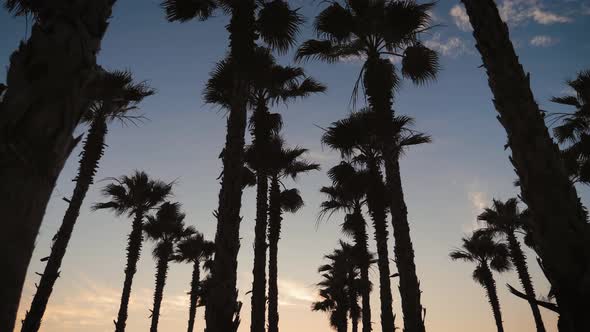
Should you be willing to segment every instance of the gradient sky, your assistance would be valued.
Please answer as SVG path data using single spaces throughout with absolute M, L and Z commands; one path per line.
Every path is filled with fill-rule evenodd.
M 492 332 L 496 328 L 483 289 L 471 280 L 472 265 L 449 261 L 448 252 L 460 243 L 460 238 L 475 227 L 474 217 L 494 198 L 506 199 L 517 194 L 512 184 L 515 176 L 504 148 L 506 134 L 495 118 L 485 74 L 471 36 L 469 23 L 457 0 L 440 0 L 432 16 L 440 27 L 423 37 L 427 44 L 441 52 L 443 69 L 437 82 L 421 88 L 405 83 L 395 101 L 396 112 L 416 117 L 418 129 L 432 134 L 435 143 L 411 150 L 402 161 L 402 172 L 429 332 L 475 331 Z M 113 124 L 107 140 L 108 146 L 96 179 L 128 174 L 138 168 L 166 181 L 177 180 L 174 199 L 183 204 L 189 222 L 212 239 L 216 222 L 211 213 L 217 206 L 218 180 L 221 164 L 217 157 L 224 143 L 225 125 L 224 112 L 203 103 L 200 93 L 214 63 L 223 57 L 227 49 L 226 17 L 216 17 L 206 22 L 167 23 L 157 0 L 118 0 L 98 61 L 107 69 L 130 69 L 138 80 L 147 80 L 159 93 L 143 102 L 141 109 L 150 120 L 138 127 Z M 318 208 L 322 198 L 317 190 L 329 182 L 324 171 L 338 162 L 338 155 L 320 146 L 321 126 L 326 126 L 349 113 L 349 98 L 360 67 L 358 60 L 331 65 L 314 62 L 304 64 L 308 73 L 329 86 L 329 92 L 282 108 L 287 142 L 311 149 L 308 157 L 322 164 L 325 170 L 302 178 L 294 186 L 300 189 L 307 205 L 298 215 L 286 215 L 279 252 L 280 323 L 282 332 L 311 331 L 330 332 L 326 314 L 309 311 L 320 276 L 315 272 L 325 254 L 331 251 L 342 236 L 338 230 L 342 215 L 316 227 Z M 130 229 L 130 220 L 105 212 L 90 213 L 89 205 L 101 199 L 97 190 L 106 183 L 98 181 L 87 196 L 41 329 L 46 332 L 69 331 L 99 332 L 112 330 L 122 286 L 126 239 Z M 590 65 L 590 41 L 584 38 L 590 29 L 590 1 L 562 0 L 499 0 L 503 17 L 510 23 L 512 38 L 526 70 L 531 72 L 534 93 L 543 110 L 564 110 L 548 102 L 549 97 L 567 92 L 564 81 Z M 21 304 L 20 319 L 28 306 L 43 265 L 39 259 L 48 255 L 50 241 L 60 225 L 66 206 L 61 197 L 70 197 L 78 161 L 76 151 L 67 163 L 50 201 L 29 271 Z M 171 265 L 160 322 L 160 331 L 180 331 L 186 328 L 190 266 Z M 146 243 L 134 282 L 127 331 L 134 332 L 148 330 L 155 269 L 150 243 Z M 254 190 L 245 191 L 238 272 L 240 295 L 244 302 L 240 332 L 249 330 L 250 297 L 244 295 L 251 287 L 254 216 Z M 508 293 L 503 284 L 519 285 L 513 272 L 497 277 L 506 331 L 534 331 L 534 323 L 527 304 Z M 0 61 L 4 77 L 10 55 L 27 33 L 27 21 L 0 12 Z M 311 37 L 311 18 L 324 6 L 319 0 L 292 0 L 308 19 L 300 40 Z M 547 294 L 547 283 L 529 251 L 530 268 L 539 294 Z M 556 331 L 556 315 L 543 310 L 548 331 Z M 394 280 L 394 308 L 401 325 L 399 294 Z M 373 320 L 379 319 L 378 292 L 373 292 Z M 195 330 L 203 330 L 202 307 Z M 291 55 L 280 58 L 285 65 L 292 59 Z M 580 187 L 585 203 L 589 192 Z M 371 276 L 377 282 L 376 267 Z

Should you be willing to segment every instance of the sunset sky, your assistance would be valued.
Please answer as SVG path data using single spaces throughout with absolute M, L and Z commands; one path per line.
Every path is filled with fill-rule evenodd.
M 402 161 L 402 173 L 426 315 L 427 330 L 434 332 L 496 331 L 484 290 L 471 279 L 472 265 L 448 260 L 448 252 L 460 244 L 461 237 L 476 227 L 475 216 L 495 198 L 506 199 L 515 196 L 514 173 L 503 148 L 507 136 L 495 117 L 486 77 L 470 31 L 469 21 L 458 0 L 440 0 L 432 14 L 438 27 L 423 37 L 425 44 L 441 53 L 443 70 L 437 82 L 419 88 L 405 82 L 395 100 L 395 112 L 416 117 L 417 129 L 432 134 L 434 143 L 409 151 Z M 108 147 L 96 179 L 125 175 L 137 168 L 165 181 L 176 181 L 174 201 L 182 202 L 188 221 L 212 240 L 216 224 L 211 212 L 217 207 L 221 161 L 217 158 L 225 140 L 225 113 L 216 107 L 204 104 L 200 93 L 212 67 L 227 51 L 227 17 L 220 15 L 205 22 L 167 23 L 157 0 L 119 0 L 97 62 L 107 69 L 130 69 L 137 80 L 147 80 L 158 92 L 140 106 L 149 120 L 138 127 L 113 124 L 107 138 Z M 338 229 L 343 216 L 335 215 L 331 220 L 317 224 L 318 207 L 322 199 L 318 188 L 329 183 L 324 171 L 339 162 L 339 156 L 320 144 L 321 130 L 316 126 L 326 126 L 350 113 L 349 100 L 361 62 L 353 60 L 331 65 L 312 61 L 303 65 L 308 73 L 328 86 L 326 93 L 276 109 L 283 114 L 286 142 L 310 149 L 309 158 L 323 165 L 323 170 L 286 185 L 299 188 L 307 205 L 299 214 L 285 216 L 279 255 L 280 326 L 282 332 L 330 332 L 327 315 L 309 310 L 316 296 L 317 267 L 325 261 L 321 257 L 332 250 L 343 236 Z M 90 212 L 90 204 L 101 200 L 99 189 L 108 182 L 96 181 L 85 201 L 41 329 L 46 332 L 100 332 L 113 330 L 123 279 L 126 240 L 132 226 L 129 219 L 106 212 Z M 570 0 L 497 0 L 503 16 L 511 28 L 511 36 L 526 71 L 530 71 L 534 94 L 543 111 L 567 111 L 548 101 L 551 96 L 568 93 L 564 81 L 590 66 L 590 1 Z M 78 159 L 77 151 L 70 158 L 58 182 L 43 223 L 21 301 L 20 321 L 29 305 L 43 265 L 38 259 L 49 255 L 50 240 L 58 229 L 67 205 L 61 198 L 71 196 Z M 152 243 L 146 242 L 134 282 L 127 331 L 136 332 L 148 330 L 154 284 L 155 264 L 151 254 Z M 160 321 L 160 331 L 183 331 L 188 318 L 189 266 L 174 264 L 170 269 Z M 238 285 L 243 303 L 240 332 L 249 331 L 250 297 L 244 294 L 251 289 L 255 206 L 255 191 L 249 188 L 244 195 L 241 250 L 239 256 Z M 533 332 L 534 324 L 529 305 L 509 294 L 504 284 L 519 285 L 514 272 L 496 276 L 506 331 Z M 5 77 L 10 55 L 31 28 L 24 18 L 15 19 L 0 11 L 0 51 L 1 77 Z M 299 40 L 311 38 L 313 18 L 325 5 L 321 0 L 291 0 L 308 19 Z M 536 263 L 534 254 L 529 251 L 529 264 L 538 294 L 547 295 L 548 285 Z M 402 324 L 399 293 L 394 279 L 393 288 L 396 324 Z M 548 331 L 557 331 L 555 314 L 543 310 Z M 378 291 L 372 294 L 374 320 L 378 328 L 379 306 Z M 203 331 L 203 308 L 198 308 L 196 331 Z M 585 203 L 589 203 L 590 191 L 579 188 Z M 378 272 L 375 266 L 370 275 L 378 286 Z M 292 62 L 291 54 L 279 59 L 285 64 Z

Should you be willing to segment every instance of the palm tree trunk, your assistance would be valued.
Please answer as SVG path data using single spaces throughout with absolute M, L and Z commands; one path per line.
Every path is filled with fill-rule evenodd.
M 349 284 L 349 293 L 348 295 L 350 303 L 350 314 L 352 326 L 352 332 L 358 332 L 358 322 L 360 314 L 360 309 L 358 305 L 358 294 L 354 284 L 355 283 L 354 276 L 354 267 L 351 263 L 351 268 L 348 273 L 350 277 Z
M 369 332 L 372 330 L 371 325 L 370 291 L 369 264 L 368 236 L 366 230 L 366 224 L 362 215 L 361 206 L 357 203 L 352 217 L 358 219 L 358 231 L 355 237 L 356 244 L 360 249 L 361 255 L 363 255 L 363 262 L 360 267 L 362 286 L 361 290 L 362 304 L 362 332 Z
M 0 331 L 13 331 L 23 285 L 44 213 L 57 179 L 66 161 L 78 140 L 71 137 L 85 107 L 82 92 L 95 70 L 97 54 L 110 16 L 114 0 L 82 2 L 83 8 L 73 8 L 70 1 L 55 1 L 51 2 L 58 10 L 47 9 L 42 12 L 43 24 L 34 24 L 29 40 L 23 42 L 10 58 L 10 64 L 7 75 L 7 88 L 0 106 L 0 184 L 0 214 L 3 219 L 3 228 L 0 234 L 0 258 L 3 262 L 5 281 L 0 286 Z M 63 9 L 70 10 L 68 15 L 63 15 Z
M 337 311 L 335 314 L 337 317 L 337 332 L 348 332 L 348 324 L 347 311 L 341 307 L 342 306 L 337 305 Z
M 269 280 L 268 303 L 268 332 L 279 332 L 278 296 L 278 243 L 280 236 L 280 230 L 282 219 L 281 210 L 279 182 L 277 176 L 273 176 L 271 183 L 269 198 L 269 226 L 268 230 L 269 246 Z
M 526 262 L 526 258 L 514 233 L 514 232 L 508 234 L 508 242 L 510 249 L 511 258 L 516 268 L 519 278 L 527 296 L 530 300 L 528 301 L 532 311 L 536 326 L 537 332 L 545 332 L 545 328 L 539 308 L 535 300 L 536 296 Z
M 187 332 L 193 332 L 194 328 L 196 313 L 197 304 L 200 280 L 200 263 L 198 260 L 194 262 L 191 282 L 190 299 L 189 314 L 188 327 Z
M 99 161 L 103 154 L 105 146 L 104 142 L 107 131 L 107 125 L 104 117 L 100 116 L 93 121 L 88 133 L 83 149 L 75 188 L 67 210 L 64 216 L 61 227 L 55 237 L 47 264 L 42 275 L 30 308 L 26 315 L 21 331 L 24 332 L 34 332 L 38 331 L 48 302 L 52 292 L 54 284 L 59 276 L 59 270 L 69 242 L 75 224 L 79 215 L 80 209 L 90 185 L 92 184 L 97 170 Z
M 487 294 L 489 302 L 492 308 L 494 317 L 498 332 L 504 332 L 501 312 L 499 300 L 497 294 L 496 284 L 493 278 L 492 273 L 487 265 L 484 265 L 484 271 L 485 275 L 484 277 L 485 287 Z
M 244 139 L 247 115 L 248 71 L 254 50 L 255 30 L 254 32 L 255 20 L 254 16 L 255 4 L 254 0 L 242 0 L 234 3 L 232 7 L 232 16 L 228 29 L 230 36 L 230 55 L 239 70 L 235 73 L 236 79 L 236 87 L 228 120 L 226 142 L 223 157 L 223 177 L 219 194 L 218 221 L 215 242 L 215 257 L 212 272 L 212 279 L 210 293 L 207 300 L 206 313 L 206 332 L 236 332 L 239 324 L 239 310 L 241 306 L 237 299 L 238 292 L 236 288 L 237 274 L 237 257 L 240 245 L 239 230 L 241 219 L 240 215 L 242 192 L 242 172 L 244 161 Z
M 494 105 L 499 114 L 499 119 L 508 134 L 508 143 L 512 152 L 511 160 L 519 177 L 522 197 L 534 216 L 533 221 L 533 237 L 538 246 L 537 252 L 543 261 L 548 278 L 555 292 L 557 302 L 560 309 L 560 331 L 590 331 L 590 253 L 589 230 L 581 209 L 581 204 L 576 191 L 569 179 L 561 158 L 558 146 L 554 143 L 549 134 L 542 115 L 531 91 L 529 75 L 524 72 L 509 37 L 508 26 L 502 21 L 494 0 L 462 0 L 465 6 L 474 30 L 474 36 L 489 78 L 488 82 L 494 96 Z
M 140 256 L 143 239 L 143 223 L 144 211 L 137 211 L 135 214 L 135 218 L 132 226 L 132 230 L 128 238 L 127 255 L 127 262 L 125 272 L 125 276 L 120 306 L 115 324 L 115 332 L 124 332 L 128 315 L 128 308 L 130 297 L 133 279 L 137 269 L 137 263 Z
M 256 153 L 256 161 L 257 187 L 254 253 L 253 282 L 252 288 L 251 307 L 251 332 L 265 332 L 266 304 L 266 251 L 267 247 L 266 238 L 267 233 L 268 199 L 268 177 L 264 162 L 266 157 L 265 150 L 266 144 L 269 139 L 270 134 L 265 125 L 265 118 L 268 113 L 268 109 L 264 103 L 258 106 L 253 115 L 254 119 L 253 142 Z
M 372 57 L 367 62 L 364 81 L 369 102 L 373 110 L 379 115 L 381 126 L 377 128 L 382 142 L 387 187 L 391 193 L 391 201 L 387 203 L 391 211 L 394 240 L 394 251 L 396 264 L 399 274 L 400 283 L 399 287 L 404 321 L 404 330 L 408 332 L 424 332 L 425 328 L 422 316 L 421 293 L 414 260 L 414 252 L 411 240 L 407 215 L 407 210 L 403 195 L 399 166 L 396 153 L 393 151 L 395 138 L 390 125 L 393 120 L 392 104 L 393 90 L 396 84 L 395 69 L 389 60 Z
M 152 310 L 150 332 L 157 332 L 160 313 L 161 304 L 162 302 L 164 289 L 166 281 L 168 268 L 169 255 L 165 255 L 162 257 L 158 258 L 156 277 L 155 287 L 153 308 Z
M 389 258 L 387 242 L 388 240 L 388 234 L 386 220 L 386 206 L 385 195 L 382 176 L 378 165 L 373 161 L 369 166 L 369 171 L 371 175 L 371 183 L 367 195 L 367 200 L 375 231 L 374 235 L 377 249 L 380 287 L 381 315 L 381 326 L 383 332 L 395 332 L 395 325 L 392 306 L 392 299 L 390 277 Z

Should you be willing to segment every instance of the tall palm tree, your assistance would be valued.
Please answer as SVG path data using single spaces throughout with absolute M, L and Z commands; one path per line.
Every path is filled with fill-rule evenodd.
M 367 1 L 359 0 L 332 1 L 316 18 L 315 29 L 319 38 L 307 41 L 298 50 L 296 59 L 314 58 L 328 62 L 335 62 L 345 58 L 354 57 L 365 59 L 354 90 L 353 100 L 362 82 L 372 110 L 382 119 L 377 123 L 390 124 L 393 118 L 392 107 L 393 90 L 399 85 L 400 76 L 389 59 L 393 57 L 401 58 L 402 65 L 401 74 L 417 84 L 423 84 L 436 78 L 439 67 L 437 53 L 423 45 L 419 38 L 420 34 L 430 29 L 430 11 L 435 3 L 418 4 L 414 1 L 386 0 Z M 391 194 L 387 204 L 390 209 L 394 231 L 396 260 L 400 276 L 400 289 L 404 319 L 404 328 L 410 332 L 425 332 L 420 297 L 421 292 L 414 262 L 414 252 L 410 237 L 407 211 L 398 177 L 399 169 L 395 153 L 389 144 L 382 144 L 387 186 Z M 394 137 L 386 126 L 378 126 L 379 139 L 383 142 L 390 142 Z M 390 323 L 387 330 L 391 330 Z
M 488 232 L 477 231 L 469 237 L 462 238 L 463 243 L 461 249 L 454 250 L 450 254 L 451 260 L 462 260 L 477 264 L 476 268 L 473 273 L 473 279 L 485 288 L 490 303 L 492 308 L 498 332 L 504 332 L 499 300 L 497 294 L 496 284 L 491 271 L 503 272 L 507 271 L 512 267 L 509 258 L 509 250 L 507 245 L 501 242 L 497 242 L 493 239 L 493 235 Z
M 164 202 L 159 208 L 155 215 L 151 215 L 147 216 L 143 229 L 147 238 L 155 242 L 154 248 L 152 252 L 154 258 L 157 262 L 155 284 L 153 309 L 151 311 L 151 321 L 150 332 L 157 332 L 160 313 L 161 303 L 163 299 L 163 294 L 167 276 L 169 262 L 173 259 L 174 250 L 177 243 L 188 235 L 194 234 L 196 232 L 191 228 L 186 229 L 184 224 L 185 214 L 181 212 L 179 203 Z
M 214 252 L 214 243 L 206 240 L 202 234 L 198 232 L 195 232 L 180 240 L 176 247 L 176 251 L 174 257 L 175 261 L 193 263 L 193 268 L 192 277 L 190 285 L 190 301 L 188 327 L 187 332 L 193 332 L 200 289 L 200 279 L 201 263 L 210 260 Z
M 128 308 L 133 279 L 135 274 L 142 247 L 144 219 L 149 210 L 157 207 L 165 201 L 165 199 L 171 195 L 172 185 L 173 184 L 151 179 L 145 172 L 136 171 L 130 176 L 123 176 L 113 181 L 102 189 L 102 195 L 110 199 L 108 202 L 96 203 L 93 207 L 94 210 L 105 209 L 111 210 L 118 216 L 126 213 L 129 217 L 133 217 L 132 230 L 128 237 L 127 252 L 127 261 L 125 269 L 125 278 L 123 286 L 121 301 L 115 325 L 115 332 L 124 332 L 125 330 L 128 313 Z
M 59 270 L 82 205 L 88 190 L 93 181 L 106 146 L 107 124 L 113 120 L 128 121 L 134 121 L 134 116 L 128 114 L 131 110 L 136 110 L 139 103 L 146 97 L 151 95 L 155 92 L 143 83 L 134 84 L 130 72 L 115 71 L 101 76 L 95 84 L 100 86 L 95 90 L 98 94 L 82 120 L 90 126 L 83 146 L 74 190 L 59 230 L 54 237 L 50 255 L 39 283 L 29 311 L 27 313 L 21 331 L 26 332 L 35 332 L 39 330 L 44 313 L 55 283 L 59 275 Z
M 512 198 L 504 202 L 493 200 L 493 206 L 484 210 L 476 219 L 485 222 L 487 226 L 486 231 L 503 236 L 507 241 L 511 260 L 515 267 L 522 285 L 529 300 L 529 302 L 535 322 L 537 331 L 544 332 L 545 329 L 539 308 L 535 300 L 536 296 L 527 265 L 525 255 L 516 236 L 516 232 L 523 229 L 523 216 L 518 207 L 518 202 L 516 198 Z
M 560 309 L 559 331 L 577 331 L 590 330 L 590 319 L 587 314 L 590 310 L 590 278 L 586 275 L 590 268 L 590 230 L 576 190 L 570 179 L 558 146 L 551 139 L 542 114 L 531 90 L 530 77 L 523 69 L 510 39 L 508 27 L 502 20 L 495 2 L 491 0 L 462 0 L 473 27 L 478 49 L 482 56 L 483 64 L 487 71 L 489 85 L 494 96 L 494 104 L 501 122 L 508 135 L 508 145 L 511 149 L 512 155 L 510 159 L 520 179 L 521 196 L 534 217 L 532 226 L 538 255 L 542 260 L 550 282 L 555 292 L 557 302 Z
M 237 275 L 237 257 L 239 249 L 239 234 L 242 187 L 241 171 L 244 161 L 245 134 L 250 83 L 255 73 L 252 65 L 255 61 L 255 42 L 259 38 L 272 48 L 281 52 L 287 51 L 293 44 L 303 18 L 283 0 L 262 1 L 246 0 L 164 0 L 163 5 L 169 21 L 187 21 L 193 19 L 206 19 L 211 16 L 216 8 L 220 7 L 231 16 L 227 29 L 230 35 L 230 48 L 228 60 L 235 69 L 233 75 L 233 91 L 230 105 L 224 105 L 229 111 L 226 140 L 223 157 L 223 175 L 219 197 L 219 203 L 217 211 L 218 223 L 215 241 L 216 245 L 215 263 L 212 272 L 212 282 L 210 290 L 216 295 L 210 299 L 206 308 L 207 332 L 219 332 L 236 331 L 239 323 L 236 316 L 238 307 L 236 283 Z M 258 327 L 257 332 L 264 330 L 264 325 Z
M 96 57 L 101 47 L 101 42 L 108 25 L 115 0 L 84 1 L 76 2 L 61 0 L 52 1 L 6 0 L 2 4 L 14 15 L 32 15 L 34 22 L 29 39 L 20 43 L 11 56 L 7 72 L 6 88 L 0 101 L 0 159 L 2 164 L 0 168 L 0 198 L 0 213 L 3 217 L 3 230 L 0 235 L 0 257 L 4 263 L 5 282 L 0 285 L 0 331 L 13 331 L 23 285 L 38 233 L 50 197 L 66 160 L 80 139 L 72 137 L 86 106 L 85 90 L 88 84 L 97 73 Z M 76 18 L 76 24 L 72 24 L 72 17 Z M 72 47 L 73 43 L 80 47 Z
M 282 102 L 286 103 L 298 98 L 304 98 L 311 94 L 325 91 L 325 87 L 313 79 L 306 76 L 303 70 L 297 67 L 285 67 L 277 64 L 275 59 L 267 48 L 257 47 L 255 65 L 257 69 L 257 76 L 252 79 L 249 94 L 249 104 L 254 110 L 250 120 L 250 128 L 252 136 L 252 144 L 249 152 L 245 157 L 245 161 L 256 174 L 257 196 L 254 253 L 253 282 L 252 290 L 251 331 L 264 331 L 265 319 L 266 289 L 266 239 L 268 204 L 268 179 L 269 175 L 265 163 L 269 143 L 272 134 L 277 134 L 281 127 L 282 123 L 280 114 L 269 113 L 269 107 Z M 205 94 L 205 100 L 209 103 L 228 105 L 231 101 L 231 95 L 234 90 L 233 83 L 233 65 L 228 61 L 222 61 L 208 82 Z
M 296 213 L 304 204 L 298 189 L 286 189 L 281 191 L 282 180 L 286 178 L 290 178 L 294 180 L 299 176 L 314 170 L 319 170 L 319 165 L 310 162 L 301 158 L 308 150 L 301 148 L 287 148 L 280 137 L 274 136 L 269 145 L 268 170 L 271 177 L 269 193 L 268 237 L 269 243 L 269 275 L 268 308 L 268 332 L 279 332 L 278 291 L 278 244 L 280 237 L 283 212 Z
M 346 213 L 345 219 L 342 225 L 342 230 L 353 237 L 356 249 L 358 253 L 361 285 L 360 290 L 362 301 L 362 320 L 363 332 L 367 332 L 371 331 L 371 319 L 370 296 L 371 284 L 369 278 L 369 269 L 372 256 L 368 249 L 368 237 L 366 229 L 366 222 L 363 216 L 362 208 L 366 203 L 366 185 L 367 175 L 366 171 L 355 168 L 352 164 L 346 162 L 342 162 L 328 171 L 328 175 L 332 181 L 332 186 L 322 187 L 320 191 L 328 197 L 321 204 L 320 218 L 325 216 L 330 217 L 334 212 L 342 211 Z

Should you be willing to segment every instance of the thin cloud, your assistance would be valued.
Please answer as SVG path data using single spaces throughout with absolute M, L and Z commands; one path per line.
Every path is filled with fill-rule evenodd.
M 556 45 L 559 41 L 558 39 L 550 36 L 544 35 L 539 35 L 532 38 L 529 43 L 533 46 L 536 47 L 548 47 Z
M 544 25 L 548 25 L 560 23 L 569 23 L 574 20 L 570 17 L 546 9 L 543 2 L 539 0 L 504 0 L 502 4 L 499 7 L 499 11 L 502 18 L 508 23 L 514 26 L 530 22 L 531 21 Z
M 424 42 L 424 45 L 438 52 L 444 56 L 455 58 L 461 55 L 467 54 L 471 54 L 472 50 L 468 47 L 466 42 L 462 39 L 458 37 L 451 37 L 445 40 L 442 39 L 441 35 L 437 33 L 433 37 L 433 38 Z
M 449 14 L 453 20 L 453 21 L 458 28 L 463 31 L 471 31 L 472 29 L 471 22 L 470 24 L 469 18 L 463 6 L 459 5 L 456 5 L 451 8 Z
M 303 305 L 307 306 L 316 299 L 313 288 L 292 280 L 282 279 L 278 279 L 279 297 L 279 303 L 284 303 L 282 304 L 288 306 L 299 305 Z

